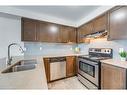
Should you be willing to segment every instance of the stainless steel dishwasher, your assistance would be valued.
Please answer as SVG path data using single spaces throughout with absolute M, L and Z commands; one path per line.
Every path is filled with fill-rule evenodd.
M 54 58 L 50 58 L 50 81 L 56 80 L 59 79 L 67 77 L 66 76 L 66 57 L 52 57 Z

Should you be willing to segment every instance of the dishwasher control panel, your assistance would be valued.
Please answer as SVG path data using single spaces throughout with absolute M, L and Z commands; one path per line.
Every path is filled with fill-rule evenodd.
M 66 61 L 66 57 L 53 57 L 49 59 L 50 61 L 50 63 L 55 62 L 59 62 Z

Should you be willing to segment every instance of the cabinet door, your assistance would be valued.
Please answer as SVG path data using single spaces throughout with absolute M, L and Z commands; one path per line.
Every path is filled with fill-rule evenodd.
M 65 26 L 61 25 L 60 32 L 60 36 L 61 42 L 66 42 L 64 43 L 71 42 L 75 43 L 76 41 L 76 29 L 73 27 Z
M 76 73 L 76 58 L 73 56 L 67 56 L 66 59 L 66 75 L 67 77 L 74 76 Z
M 88 34 L 94 33 L 93 32 L 93 22 L 92 21 L 86 24 L 85 25 L 84 27 L 85 35 Z
M 93 33 L 93 24 L 94 23 L 90 22 L 86 24 L 80 27 L 79 26 L 78 33 L 78 42 L 80 43 L 84 43 L 82 42 L 87 43 L 91 42 L 88 40 L 90 39 L 87 39 L 84 37 L 81 36 Z
M 116 6 L 116 8 L 110 11 L 109 16 L 109 25 L 110 23 L 109 30 L 109 40 L 116 40 L 127 39 L 127 7 L 119 7 L 117 8 Z
M 78 34 L 77 32 L 78 36 L 78 43 L 83 43 L 84 42 L 82 36 L 83 35 L 85 34 L 85 31 L 83 31 L 83 26 L 82 26 L 77 29 L 78 31 L 77 30 Z
M 69 40 L 69 36 L 68 27 L 61 25 L 60 28 L 60 41 L 64 43 L 67 43 Z
M 90 22 L 85 24 L 80 27 L 79 28 L 80 33 L 81 31 L 81 35 L 85 35 L 90 34 L 93 32 L 93 25 L 92 21 Z
M 59 25 L 51 23 L 44 22 L 40 22 L 39 25 L 39 30 L 38 37 L 40 42 L 59 42 L 59 33 L 60 29 L 59 31 Z
M 102 64 L 101 69 L 101 88 L 104 89 L 125 89 L 126 87 L 126 70 L 125 69 L 113 66 L 112 65 Z
M 93 25 L 94 29 L 93 33 L 94 32 L 102 31 L 107 29 L 107 22 L 108 18 L 107 20 L 107 14 L 103 14 L 105 15 L 100 16 L 97 18 L 93 20 Z
M 35 20 L 24 18 L 22 18 L 22 41 L 37 41 L 37 21 Z
M 69 42 L 76 43 L 77 41 L 77 36 L 76 38 L 77 33 L 75 28 L 71 27 L 69 29 Z

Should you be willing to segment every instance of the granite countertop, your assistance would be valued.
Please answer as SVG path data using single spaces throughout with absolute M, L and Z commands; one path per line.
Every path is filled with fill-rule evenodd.
M 6 74 L 0 73 L 0 89 L 48 89 L 46 77 L 45 72 L 43 60 L 43 57 L 31 57 L 33 56 L 27 57 L 21 56 L 19 57 L 14 57 L 12 63 L 14 63 L 14 64 L 19 61 L 21 60 L 25 60 L 36 59 L 37 61 L 37 65 L 35 69 L 24 71 L 9 73 L 4 73 Z M 7 68 L 9 68 L 8 66 Z
M 123 62 L 125 61 L 122 61 L 114 59 L 108 59 L 106 60 L 101 60 L 102 63 L 104 63 L 115 66 L 127 69 L 127 61 Z

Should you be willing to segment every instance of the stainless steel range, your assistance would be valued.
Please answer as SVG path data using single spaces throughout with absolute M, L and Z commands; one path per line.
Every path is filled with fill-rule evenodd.
M 78 77 L 79 81 L 80 81 L 89 89 L 100 89 L 100 79 L 101 81 L 100 77 L 101 78 L 100 74 L 101 76 L 101 64 L 100 60 L 103 60 L 112 58 L 113 54 L 112 53 L 112 49 L 108 48 L 90 48 L 89 51 L 89 55 L 79 56 L 78 59 Z

